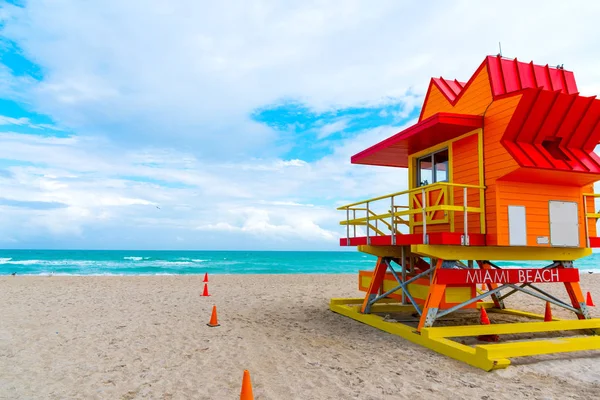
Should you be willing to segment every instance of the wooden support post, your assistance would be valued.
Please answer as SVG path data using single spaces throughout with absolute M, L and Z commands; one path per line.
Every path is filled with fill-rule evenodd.
M 589 313 L 585 304 L 585 300 L 580 287 L 579 282 L 564 282 L 565 287 L 571 301 L 573 307 L 583 312 L 577 315 L 578 319 L 590 319 Z
M 504 301 L 499 299 L 500 293 L 498 292 L 496 293 L 491 295 L 492 301 L 493 301 L 496 308 L 503 309 L 505 308 Z M 480 268 L 485 270 L 489 270 L 493 269 L 489 264 L 484 261 L 482 261 L 478 260 L 477 262 Z M 497 288 L 499 284 L 495 283 L 486 283 L 488 290 L 492 290 Z
M 388 260 L 382 257 L 378 257 L 378 260 L 374 271 L 372 277 L 370 284 L 361 308 L 361 313 L 367 313 L 370 311 L 368 307 L 368 302 L 372 299 L 376 297 L 383 283 L 387 269 L 387 264 Z
M 437 283 L 437 271 L 441 268 L 443 261 L 442 259 L 438 259 L 434 270 L 432 273 L 432 279 L 428 295 L 423 307 L 422 312 L 417 331 L 419 331 L 424 327 L 428 327 L 432 326 L 434 321 L 442 299 L 445 293 L 446 285 Z

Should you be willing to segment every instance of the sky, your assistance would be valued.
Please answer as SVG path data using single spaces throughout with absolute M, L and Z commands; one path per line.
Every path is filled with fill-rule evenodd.
M 0 1 L 0 248 L 337 250 L 345 232 L 338 222 L 346 216 L 335 208 L 346 203 L 407 189 L 406 169 L 350 165 L 350 156 L 416 122 L 431 76 L 467 80 L 487 55 L 496 55 L 501 41 L 503 55 L 541 64 L 559 65 L 574 72 L 582 95 L 600 94 L 600 35 L 596 35 L 600 5 L 594 2 L 532 1 L 477 2 L 473 1 L 221 1 L 88 1 L 66 0 Z

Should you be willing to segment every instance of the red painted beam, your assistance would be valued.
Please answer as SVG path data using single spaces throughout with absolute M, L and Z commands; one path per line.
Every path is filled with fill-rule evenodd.
M 438 284 L 454 285 L 458 285 L 488 283 L 496 283 L 500 284 L 511 283 L 543 283 L 566 282 L 579 282 L 579 271 L 575 269 L 556 268 L 550 269 L 530 269 L 516 268 L 514 269 L 441 269 L 436 272 L 436 276 Z
M 462 233 L 456 232 L 435 232 L 428 234 L 429 240 L 429 244 L 434 245 L 462 245 Z M 424 244 L 422 234 L 398 234 L 396 237 L 396 246 Z M 372 236 L 370 239 L 370 245 L 375 246 L 392 246 L 392 235 L 386 235 L 384 236 Z M 469 241 L 471 246 L 484 246 L 486 243 L 485 234 L 469 234 Z M 367 245 L 367 239 L 364 235 L 363 237 L 349 238 L 350 246 Z M 348 238 L 340 238 L 340 246 L 348 246 Z

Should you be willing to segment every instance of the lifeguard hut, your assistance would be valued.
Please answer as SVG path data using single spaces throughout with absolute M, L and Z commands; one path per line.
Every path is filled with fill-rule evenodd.
M 331 299 L 332 310 L 485 370 L 508 367 L 510 357 L 600 349 L 600 319 L 592 319 L 580 286 L 575 261 L 592 253 L 592 248 L 600 246 L 596 225 L 594 182 L 600 180 L 600 158 L 593 152 L 600 139 L 600 100 L 579 95 L 574 74 L 560 67 L 550 67 L 488 55 L 467 83 L 437 77 L 431 80 L 418 122 L 414 125 L 353 156 L 350 161 L 355 164 L 408 168 L 409 189 L 339 207 L 344 213 L 345 236 L 340 241 L 340 246 L 357 246 L 359 251 L 378 256 L 374 271 L 359 271 L 358 287 L 367 294 L 361 299 Z M 540 308 L 547 303 L 572 311 L 577 319 L 543 321 L 545 316 L 507 308 L 504 301 L 518 291 L 542 300 Z M 442 318 L 469 310 L 481 313 L 481 309 L 512 316 L 516 321 L 500 323 L 451 325 Z M 576 331 L 579 335 L 539 340 L 507 341 L 523 333 Z M 548 293 L 543 285 L 551 282 L 564 284 L 567 301 Z M 465 337 L 498 338 L 501 343 L 463 345 Z M 503 268 L 496 264 L 502 261 L 527 261 L 528 266 Z M 538 268 L 532 268 L 532 261 L 547 262 Z M 449 338 L 463 338 L 462 343 Z

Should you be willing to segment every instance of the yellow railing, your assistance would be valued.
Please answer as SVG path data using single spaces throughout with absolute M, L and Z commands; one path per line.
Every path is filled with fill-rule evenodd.
M 440 182 L 420 187 L 373 198 L 345 205 L 337 208 L 346 211 L 346 219 L 339 223 L 346 226 L 346 234 L 349 245 L 350 238 L 357 236 L 357 225 L 366 227 L 367 243 L 370 243 L 371 231 L 377 236 L 391 235 L 393 244 L 395 244 L 399 225 L 407 225 L 412 230 L 415 225 L 422 225 L 424 243 L 428 243 L 427 224 L 440 223 L 435 218 L 436 213 L 442 211 L 446 217 L 448 211 L 453 217 L 456 212 L 462 212 L 464 216 L 464 237 L 463 244 L 468 244 L 468 213 L 474 213 L 483 214 L 485 205 L 481 203 L 483 191 L 486 187 L 473 185 Z M 468 206 L 468 190 L 475 190 L 480 194 L 478 207 Z M 454 196 L 447 193 L 458 189 L 463 189 L 463 205 L 455 205 L 453 200 Z M 439 191 L 439 195 L 434 204 L 428 206 L 427 202 L 430 192 Z M 484 234 L 485 228 L 484 218 L 480 218 L 481 223 L 480 232 Z M 401 196 L 408 196 L 407 204 L 399 204 Z M 420 215 L 420 221 L 416 220 Z
M 600 193 L 583 193 L 583 207 L 585 214 L 585 231 L 586 243 L 588 248 L 590 247 L 589 230 L 589 224 L 588 219 L 596 219 L 596 222 L 600 217 L 600 213 L 596 211 L 596 204 L 595 199 L 600 197 Z M 587 197 L 594 198 L 594 212 L 592 213 L 587 212 L 588 207 L 587 202 Z

